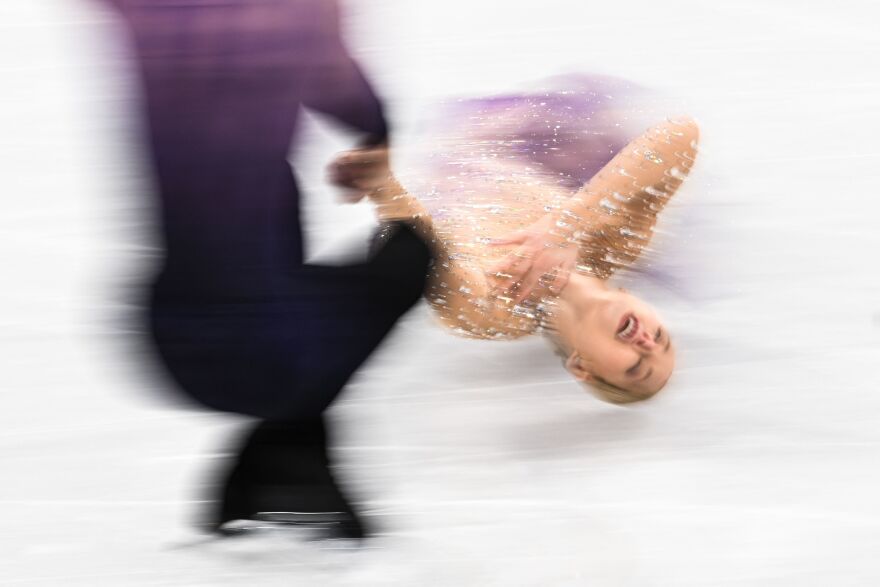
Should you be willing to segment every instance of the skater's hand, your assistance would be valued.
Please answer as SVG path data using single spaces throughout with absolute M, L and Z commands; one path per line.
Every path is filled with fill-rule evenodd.
M 393 179 L 390 169 L 388 148 L 383 146 L 355 149 L 341 153 L 328 167 L 328 178 L 331 183 L 347 190 L 346 200 L 350 202 L 357 202 L 370 192 L 385 185 Z
M 565 286 L 576 263 L 578 252 L 577 247 L 550 231 L 556 219 L 550 213 L 540 220 L 527 228 L 492 242 L 491 246 L 503 246 L 518 245 L 516 249 L 488 270 L 488 277 L 496 293 L 504 293 L 512 298 L 517 304 L 528 298 L 537 286 L 547 287 L 556 296 Z

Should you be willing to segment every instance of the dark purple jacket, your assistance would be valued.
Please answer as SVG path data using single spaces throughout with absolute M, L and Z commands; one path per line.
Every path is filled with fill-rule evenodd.
M 338 6 L 334 0 L 112 0 L 129 26 L 141 75 L 149 143 L 160 197 L 165 260 L 154 286 L 158 300 L 234 300 L 283 296 L 290 288 L 288 271 L 303 262 L 297 187 L 287 160 L 301 105 L 326 113 L 379 143 L 388 134 L 380 103 L 340 39 Z

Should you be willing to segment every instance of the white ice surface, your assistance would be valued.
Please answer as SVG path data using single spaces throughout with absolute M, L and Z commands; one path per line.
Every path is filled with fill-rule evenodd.
M 414 311 L 357 377 L 333 411 L 339 471 L 383 534 L 366 549 L 351 553 L 276 536 L 254 541 L 200 543 L 186 524 L 197 508 L 195 489 L 241 420 L 184 409 L 157 396 L 158 381 L 146 372 L 125 316 L 131 282 L 150 254 L 144 224 L 147 183 L 131 143 L 133 82 L 122 73 L 107 14 L 71 0 L 4 0 L 0 5 L 0 459 L 0 584 L 52 586 L 181 585 L 316 585 L 863 586 L 880 585 L 880 288 L 877 221 L 880 178 L 880 41 L 875 3 L 774 1 L 560 2 L 370 0 L 349 11 L 350 43 L 387 99 L 401 142 L 415 135 L 423 108 L 439 95 L 501 92 L 556 73 L 585 71 L 617 75 L 678 96 L 703 127 L 701 161 L 667 218 L 661 268 L 668 286 L 637 279 L 632 285 L 659 305 L 679 341 L 681 366 L 670 388 L 655 401 L 628 410 L 605 405 L 584 394 L 563 372 L 539 339 L 508 344 L 461 341 L 433 327 L 423 306 Z M 318 180 L 322 153 L 302 154 L 313 250 L 330 255 L 341 235 L 364 234 L 369 210 L 336 208 Z M 345 144 L 312 121 L 307 128 L 312 145 L 340 148 Z

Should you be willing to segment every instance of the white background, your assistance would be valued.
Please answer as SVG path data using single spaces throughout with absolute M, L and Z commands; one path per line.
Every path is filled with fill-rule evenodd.
M 109 14 L 73 0 L 4 0 L 0 6 L 0 556 L 0 585 L 317 585 L 866 586 L 880 583 L 880 278 L 878 272 L 880 45 L 873 2 L 573 2 L 364 0 L 351 6 L 346 23 L 352 52 L 359 56 L 386 100 L 402 144 L 413 138 L 432 101 L 447 95 L 483 95 L 520 88 L 557 73 L 588 72 L 617 75 L 671 95 L 702 124 L 702 152 L 693 176 L 669 212 L 658 247 L 660 280 L 635 279 L 631 285 L 657 303 L 679 341 L 680 367 L 667 391 L 651 403 L 627 409 L 600 404 L 568 379 L 540 339 L 506 344 L 463 341 L 434 327 L 424 306 L 413 312 L 354 381 L 333 412 L 340 473 L 382 535 L 361 551 L 341 551 L 280 535 L 245 542 L 199 542 L 186 523 L 198 509 L 196 488 L 241 420 L 194 411 L 161 397 L 161 382 L 145 365 L 130 318 L 133 282 L 154 254 L 148 236 L 150 184 L 137 152 L 132 111 L 137 92 L 120 51 L 120 35 Z M 346 143 L 312 120 L 306 130 L 314 150 L 300 155 L 314 251 L 331 251 L 340 234 L 364 234 L 369 210 L 336 207 L 318 172 L 330 150 Z

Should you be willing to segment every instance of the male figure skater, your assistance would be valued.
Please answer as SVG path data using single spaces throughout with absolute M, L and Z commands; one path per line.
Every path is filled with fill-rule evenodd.
M 332 478 L 327 457 L 323 412 L 396 321 L 420 298 L 430 257 L 427 246 L 402 225 L 366 264 L 344 267 L 305 266 L 297 187 L 287 157 L 301 105 L 327 114 L 365 135 L 364 145 L 385 142 L 387 131 L 380 103 L 342 43 L 335 0 L 114 0 L 130 30 L 142 80 L 149 150 L 157 179 L 164 260 L 149 289 L 150 332 L 159 356 L 182 391 L 210 408 L 252 416 L 260 420 L 244 438 L 235 464 L 223 474 L 208 528 L 222 533 L 233 520 L 318 523 L 348 537 L 362 537 L 364 528 Z

